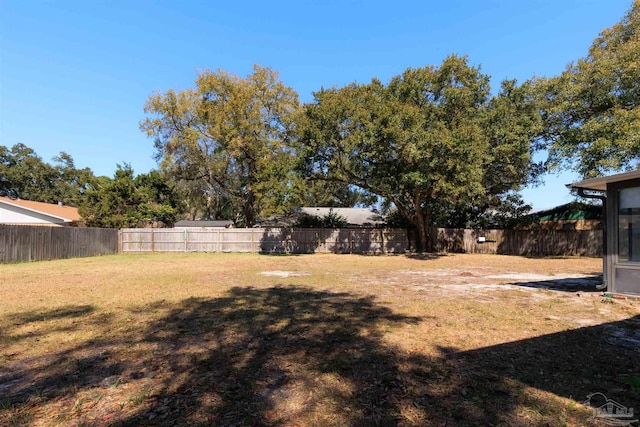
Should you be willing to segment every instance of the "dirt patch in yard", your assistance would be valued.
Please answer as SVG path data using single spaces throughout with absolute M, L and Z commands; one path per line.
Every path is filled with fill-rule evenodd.
M 454 268 L 419 270 L 403 270 L 387 272 L 376 272 L 368 277 L 357 275 L 350 279 L 355 282 L 365 282 L 372 286 L 409 288 L 424 293 L 436 293 L 443 298 L 459 298 L 463 296 L 482 296 L 488 292 L 524 289 L 543 289 L 572 292 L 599 292 L 598 286 L 602 284 L 602 276 L 592 274 L 562 273 L 556 274 L 520 273 L 505 273 L 497 274 L 493 269 L 485 267 L 478 267 L 474 269 L 460 269 Z M 544 294 L 533 292 L 525 298 L 539 298 L 549 296 Z
M 287 278 L 288 277 L 300 277 L 309 276 L 310 274 L 309 272 L 291 271 L 287 271 L 276 270 L 272 271 L 264 271 L 259 273 L 264 276 L 275 277 Z

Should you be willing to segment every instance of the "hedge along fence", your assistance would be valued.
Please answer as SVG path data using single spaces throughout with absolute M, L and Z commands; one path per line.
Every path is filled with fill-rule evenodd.
M 0 263 L 8 263 L 47 260 L 76 257 L 85 257 L 110 254 L 118 253 L 118 229 L 112 229 L 64 227 L 44 226 L 12 225 L 0 225 Z
M 402 253 L 409 249 L 407 231 L 402 229 L 303 229 L 268 227 L 270 228 L 205 229 L 120 229 L 120 250 L 125 253 L 176 252 L 249 252 L 272 253 L 357 253 L 364 254 L 387 253 Z

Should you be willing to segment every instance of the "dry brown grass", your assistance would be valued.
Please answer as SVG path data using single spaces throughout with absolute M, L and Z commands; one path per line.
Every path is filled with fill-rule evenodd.
M 607 300 L 587 286 L 556 290 L 553 279 L 601 272 L 601 260 L 584 258 L 535 259 L 489 255 L 401 256 L 312 255 L 296 256 L 158 254 L 113 256 L 0 266 L 0 425 L 165 425 L 429 425 L 579 426 L 595 424 L 592 411 L 580 403 L 588 393 L 599 391 L 623 404 L 640 408 L 640 340 L 640 302 L 636 300 Z

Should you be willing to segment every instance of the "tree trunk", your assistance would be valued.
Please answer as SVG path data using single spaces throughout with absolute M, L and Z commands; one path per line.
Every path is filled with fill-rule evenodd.
M 243 207 L 243 213 L 245 217 L 245 227 L 253 227 L 255 220 L 255 195 L 251 189 L 247 193 L 245 201 Z
M 416 222 L 418 238 L 418 248 L 417 248 L 419 252 L 426 252 L 431 250 L 429 243 L 428 223 L 429 221 L 428 215 L 422 213 L 420 209 L 416 209 L 415 216 L 416 214 Z

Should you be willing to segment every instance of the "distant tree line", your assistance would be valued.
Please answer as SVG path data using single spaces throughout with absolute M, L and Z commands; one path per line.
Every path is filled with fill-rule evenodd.
M 181 199 L 170 182 L 162 172 L 155 170 L 135 176 L 131 167 L 126 164 L 122 166 L 118 165 L 114 177 L 97 176 L 88 168 L 77 169 L 72 158 L 69 154 L 62 152 L 53 159 L 53 164 L 45 162 L 30 148 L 22 144 L 17 144 L 10 148 L 0 145 L 0 196 L 51 203 L 61 203 L 78 208 L 83 218 L 84 225 L 98 227 L 135 227 L 172 225 L 181 210 Z
M 45 163 L 31 148 L 19 143 L 10 148 L 0 145 L 0 196 L 53 203 L 62 202 L 77 207 L 81 202 L 94 177 L 92 172 L 89 168 L 77 169 L 70 154 L 62 152 L 53 159 L 53 164 Z
M 620 22 L 597 37 L 586 56 L 569 65 L 560 76 L 524 81 L 504 80 L 496 93 L 492 93 L 488 76 L 462 56 L 450 55 L 440 65 L 408 69 L 384 83 L 378 79 L 315 91 L 311 103 L 301 104 L 295 91 L 280 81 L 276 71 L 256 65 L 250 74 L 242 78 L 222 70 L 201 72 L 191 89 L 153 94 L 146 102 L 141 129 L 154 141 L 159 169 L 135 177 L 130 165 L 119 166 L 113 178 L 93 176 L 89 169 L 76 169 L 70 156 L 62 152 L 50 166 L 24 145 L 0 148 L 0 194 L 49 201 L 60 199 L 79 206 L 88 225 L 121 227 L 171 224 L 177 219 L 232 219 L 239 226 L 253 226 L 258 218 L 287 212 L 292 207 L 308 205 L 337 207 L 376 206 L 385 212 L 391 224 L 415 227 L 421 249 L 427 249 L 429 227 L 507 227 L 530 210 L 518 193 L 525 185 L 538 183 L 545 172 L 571 167 L 586 177 L 637 167 L 640 153 L 640 67 L 636 66 L 640 51 L 640 2 L 635 2 Z

